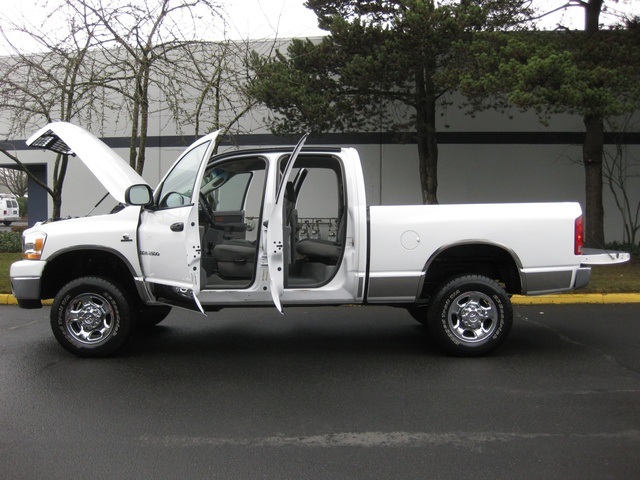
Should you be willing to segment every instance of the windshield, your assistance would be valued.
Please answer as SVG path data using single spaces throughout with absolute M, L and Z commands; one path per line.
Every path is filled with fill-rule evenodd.
M 197 173 L 203 157 L 207 150 L 210 142 L 206 142 L 199 145 L 186 153 L 178 162 L 167 176 L 158 191 L 156 199 L 159 200 L 158 204 L 160 208 L 173 208 L 192 203 L 192 196 Z

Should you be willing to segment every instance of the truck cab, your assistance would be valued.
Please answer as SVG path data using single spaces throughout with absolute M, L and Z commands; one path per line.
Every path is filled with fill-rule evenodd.
M 149 301 L 161 302 L 205 311 L 239 304 L 274 305 L 281 310 L 283 304 L 309 303 L 328 304 L 356 302 L 362 299 L 366 251 L 355 246 L 363 244 L 365 220 L 364 185 L 350 182 L 347 189 L 347 179 L 362 178 L 358 162 L 349 161 L 356 151 L 336 148 L 304 148 L 300 145 L 292 150 L 272 149 L 250 150 L 212 156 L 207 153 L 202 156 L 205 146 L 194 147 L 178 161 L 153 194 L 151 204 L 142 209 L 137 235 L 139 243 L 140 265 Z M 192 156 L 205 158 L 201 166 L 192 165 Z

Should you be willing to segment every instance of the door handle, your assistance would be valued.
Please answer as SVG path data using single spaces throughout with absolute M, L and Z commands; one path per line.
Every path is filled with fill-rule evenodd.
M 175 223 L 170 226 L 171 231 L 176 232 L 182 232 L 184 229 L 184 223 L 180 222 L 176 223 Z

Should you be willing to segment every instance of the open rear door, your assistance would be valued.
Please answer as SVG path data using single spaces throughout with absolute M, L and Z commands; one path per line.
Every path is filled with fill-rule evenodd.
M 282 313 L 282 307 L 280 298 L 284 292 L 284 268 L 288 268 L 284 263 L 284 238 L 283 211 L 285 188 L 286 183 L 291 173 L 294 164 L 309 134 L 307 132 L 299 141 L 288 160 L 277 187 L 276 201 L 266 224 L 267 256 L 268 267 L 270 282 L 270 288 L 274 304 L 280 313 Z

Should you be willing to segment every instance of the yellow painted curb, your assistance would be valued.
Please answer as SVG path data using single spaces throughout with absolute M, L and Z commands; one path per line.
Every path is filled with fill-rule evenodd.
M 609 294 L 563 294 L 535 296 L 526 296 L 516 295 L 512 296 L 511 300 L 514 305 L 573 304 L 619 304 L 640 303 L 640 293 L 613 293 Z M 0 305 L 17 305 L 17 300 L 12 294 L 0 294 Z M 51 305 L 53 300 L 44 300 L 42 305 Z
M 526 296 L 514 295 L 511 299 L 512 303 L 516 305 L 566 304 L 617 304 L 640 303 L 640 294 L 634 293 L 613 293 L 611 294 L 563 294 L 535 296 Z
M 13 295 L 5 294 L 0 294 L 0 305 L 17 305 L 17 301 Z
M 0 294 L 0 305 L 16 305 L 18 304 L 17 300 L 13 295 L 9 294 Z M 52 305 L 53 301 L 52 299 L 47 299 L 49 300 L 43 300 L 42 303 L 44 305 L 48 305 L 48 306 Z
M 605 304 L 620 303 L 640 303 L 640 294 L 603 294 L 603 299 Z

